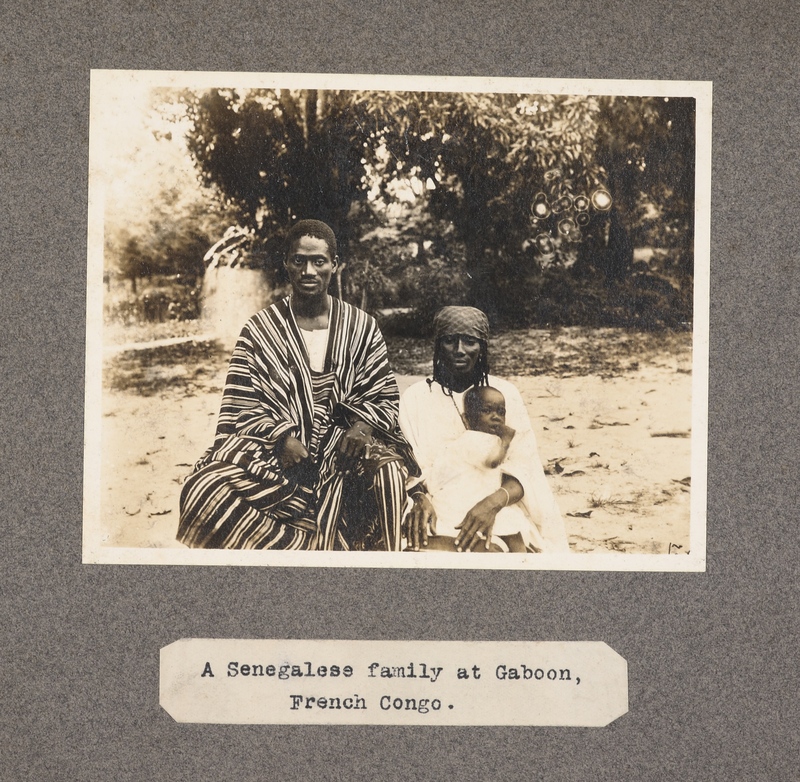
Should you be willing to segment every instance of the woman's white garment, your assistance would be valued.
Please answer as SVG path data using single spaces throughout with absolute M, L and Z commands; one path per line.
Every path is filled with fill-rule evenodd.
M 501 469 L 502 473 L 515 477 L 523 487 L 524 495 L 517 505 L 525 516 L 527 522 L 523 531 L 525 542 L 538 550 L 548 553 L 568 551 L 567 537 L 562 518 L 544 474 L 535 438 L 524 402 L 515 386 L 502 378 L 489 376 L 489 385 L 498 389 L 506 399 L 506 424 L 516 431 Z M 404 435 L 411 445 L 422 472 L 421 480 L 429 481 L 432 469 L 441 453 L 466 433 L 461 415 L 463 411 L 463 393 L 445 394 L 443 388 L 436 382 L 419 381 L 405 391 L 400 400 L 400 425 Z M 434 501 L 434 507 L 439 515 L 440 507 Z M 441 513 L 446 515 L 449 511 L 442 506 Z
M 311 369 L 316 372 L 322 372 L 324 369 L 325 357 L 327 348 L 329 332 L 329 328 L 314 330 L 308 330 L 300 328 L 300 332 L 304 340 L 307 349 Z
M 427 487 L 437 513 L 435 531 L 437 535 L 456 537 L 459 531 L 457 527 L 464 519 L 469 510 L 482 500 L 499 489 L 502 483 L 504 451 L 500 438 L 495 435 L 473 430 L 467 430 L 451 443 L 440 450 L 431 468 L 427 483 Z M 520 533 L 526 536 L 527 518 L 517 503 L 498 511 L 493 529 L 493 536 L 505 536 Z

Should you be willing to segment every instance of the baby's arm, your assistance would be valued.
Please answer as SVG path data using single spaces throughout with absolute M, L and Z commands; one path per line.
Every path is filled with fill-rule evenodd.
M 499 432 L 499 434 L 504 450 L 507 451 L 516 433 L 516 430 L 504 424 L 503 424 Z
M 500 438 L 501 450 L 499 458 L 493 458 L 489 464 L 490 467 L 494 468 L 500 465 L 504 460 L 507 454 L 510 445 L 516 433 L 514 429 L 504 424 L 498 427 L 496 434 Z

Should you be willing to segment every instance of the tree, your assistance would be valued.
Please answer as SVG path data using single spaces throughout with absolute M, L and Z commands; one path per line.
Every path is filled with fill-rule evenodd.
M 179 187 L 168 185 L 156 191 L 149 201 L 136 200 L 137 213 L 117 212 L 106 219 L 106 264 L 123 278 L 131 281 L 132 289 L 135 294 L 137 278 L 149 277 L 154 274 L 178 275 L 190 285 L 204 274 L 203 258 L 209 247 L 230 222 L 231 216 L 223 213 L 216 206 Z M 129 219 L 122 219 L 126 213 Z
M 668 227 L 681 247 L 685 273 L 690 275 L 694 186 L 694 99 L 610 96 L 442 94 L 416 97 L 394 107 L 397 132 L 385 135 L 394 160 L 406 157 L 410 171 L 433 186 L 428 192 L 432 214 L 453 225 L 465 248 L 467 272 L 472 280 L 472 301 L 493 314 L 518 312 L 518 301 L 527 295 L 527 282 L 545 259 L 533 238 L 539 232 L 558 263 L 576 259 L 579 247 L 610 284 L 624 280 L 631 272 L 634 235 L 649 214 Z M 531 207 L 540 201 L 546 205 L 544 217 L 532 214 Z M 581 199 L 589 205 L 582 210 L 577 207 Z M 602 198 L 607 187 L 612 198 Z
M 412 192 L 431 218 L 414 224 L 430 234 L 418 237 L 417 246 L 447 237 L 448 257 L 463 256 L 463 272 L 470 283 L 469 301 L 497 316 L 512 312 L 545 261 L 542 246 L 557 263 L 574 259 L 578 242 L 613 236 L 629 243 L 632 203 L 644 189 L 655 204 L 657 188 L 677 194 L 688 177 L 686 161 L 693 158 L 693 149 L 679 159 L 672 154 L 686 137 L 673 132 L 665 134 L 667 105 L 648 98 L 615 99 L 592 96 L 296 90 L 252 90 L 216 89 L 201 93 L 185 92 L 180 98 L 190 122 L 186 143 L 203 182 L 218 192 L 222 200 L 236 210 L 243 225 L 253 229 L 273 258 L 277 256 L 276 238 L 297 218 L 317 217 L 331 223 L 346 252 L 360 238 L 384 223 L 390 207 Z M 591 193 L 610 186 L 619 205 L 608 221 L 606 207 L 585 209 L 581 228 L 573 198 Z M 630 177 L 623 162 L 632 151 L 641 157 L 666 157 L 651 175 Z M 380 280 L 382 269 L 365 259 L 363 284 Z M 688 194 L 671 200 L 677 215 L 692 200 Z M 537 199 L 547 201 L 547 215 L 536 217 L 531 210 Z M 671 164 L 681 183 L 662 181 Z M 554 237 L 550 244 L 533 242 L 537 234 Z
M 106 244 L 107 254 L 115 255 L 117 270 L 123 278 L 130 280 L 132 293 L 137 293 L 137 280 L 151 273 L 150 266 L 147 259 L 144 255 L 137 237 L 126 231 L 121 233 L 118 238 L 119 244 L 117 248 L 112 240 L 107 240 Z M 107 252 L 110 248 L 111 253 Z
M 688 277 L 692 275 L 694 230 L 695 128 L 695 100 L 688 98 L 636 98 L 616 96 L 601 98 L 597 137 L 597 160 L 608 173 L 607 182 L 615 203 L 613 229 L 630 236 L 640 244 L 653 240 L 645 235 L 651 227 L 657 227 L 659 244 L 672 245 L 678 250 L 680 261 L 679 272 Z M 602 270 L 613 279 L 624 276 L 625 269 L 614 268 L 620 261 L 612 256 L 605 260 L 612 265 Z
M 554 210 L 541 220 L 534 220 L 531 209 L 538 195 L 552 205 L 565 196 L 588 194 L 602 183 L 604 172 L 594 156 L 599 106 L 597 98 L 580 96 L 497 94 L 406 94 L 394 107 L 395 132 L 389 133 L 388 116 L 385 140 L 391 147 L 393 160 L 406 160 L 411 173 L 426 182 L 430 209 L 434 216 L 453 227 L 464 248 L 466 273 L 471 281 L 471 302 L 497 317 L 519 310 L 518 299 L 524 295 L 526 277 L 537 274 L 541 261 L 531 240 L 536 233 L 553 232 L 557 224 Z M 573 243 L 581 237 L 574 225 L 568 237 Z
M 315 217 L 331 224 L 344 247 L 353 238 L 349 216 L 354 202 L 365 199 L 363 151 L 365 136 L 363 125 L 369 111 L 369 102 L 353 99 L 356 94 L 343 91 L 292 90 L 252 90 L 214 89 L 203 93 L 185 92 L 180 97 L 191 124 L 187 137 L 187 146 L 204 184 L 216 190 L 224 201 L 236 210 L 242 225 L 252 228 L 271 251 L 275 250 L 273 238 L 287 229 L 297 219 Z
M 235 217 L 200 184 L 181 137 L 170 132 L 174 125 L 164 122 L 159 111 L 151 112 L 149 100 L 131 115 L 136 119 L 127 130 L 127 134 L 108 157 L 103 172 L 106 178 L 105 195 L 105 258 L 106 270 L 130 281 L 135 293 L 137 278 L 156 274 L 179 275 L 190 284 L 204 273 L 203 255 Z

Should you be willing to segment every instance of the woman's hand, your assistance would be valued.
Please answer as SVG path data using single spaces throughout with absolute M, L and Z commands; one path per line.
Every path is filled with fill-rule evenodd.
M 301 441 L 289 434 L 279 442 L 277 449 L 277 455 L 279 463 L 283 469 L 289 469 L 298 465 L 309 457 L 309 453 Z
M 414 504 L 405 521 L 406 535 L 409 549 L 413 551 L 419 551 L 421 547 L 427 547 L 428 543 L 429 526 L 435 526 L 436 518 L 436 513 L 428 494 L 420 493 L 413 496 Z
M 512 476 L 503 474 L 502 487 L 476 504 L 467 514 L 462 522 L 456 528 L 460 530 L 455 540 L 456 548 L 460 551 L 471 551 L 481 548 L 489 551 L 496 514 L 503 508 L 520 500 L 524 494 L 524 489 L 518 480 Z
M 455 540 L 455 544 L 458 551 L 471 551 L 481 548 L 488 550 L 497 513 L 505 506 L 506 495 L 501 489 L 476 504 L 467 514 L 461 523 L 455 527 L 460 530 Z

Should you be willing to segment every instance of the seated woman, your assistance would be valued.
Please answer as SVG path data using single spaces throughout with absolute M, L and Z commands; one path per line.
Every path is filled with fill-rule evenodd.
M 414 384 L 403 394 L 400 404 L 400 426 L 413 451 L 422 472 L 421 478 L 411 480 L 408 491 L 415 503 L 405 522 L 408 549 L 417 550 L 500 551 L 491 542 L 498 513 L 508 506 L 517 506 L 527 521 L 520 533 L 522 546 L 513 540 L 506 540 L 509 550 L 516 552 L 523 550 L 556 553 L 569 551 L 563 521 L 545 477 L 527 411 L 519 393 L 512 383 L 488 374 L 488 319 L 484 313 L 472 307 L 445 307 L 435 316 L 433 378 Z M 458 525 L 456 538 L 437 535 L 437 516 L 449 513 L 447 508 L 439 508 L 427 485 L 435 465 L 445 451 L 467 431 L 464 414 L 464 394 L 469 388 L 488 385 L 499 391 L 505 400 L 507 426 L 516 431 L 502 463 L 502 484 L 472 505 Z

